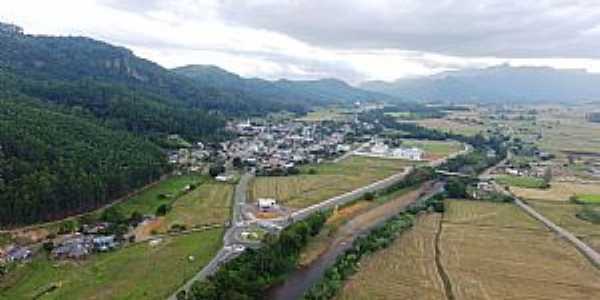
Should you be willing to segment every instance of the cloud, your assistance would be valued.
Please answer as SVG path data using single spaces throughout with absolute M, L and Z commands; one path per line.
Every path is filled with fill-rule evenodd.
M 70 1 L 4 0 L 0 6 L 0 20 L 22 25 L 29 34 L 83 35 L 132 49 L 136 54 L 170 67 L 192 64 L 214 64 L 247 77 L 303 79 L 338 78 L 354 83 L 372 79 L 391 80 L 401 77 L 429 75 L 448 70 L 485 67 L 505 63 L 516 65 L 539 65 L 563 68 L 583 68 L 600 73 L 599 46 L 598 6 L 589 1 L 574 1 L 542 0 L 531 3 L 494 0 L 434 1 L 401 0 L 393 1 L 324 0 L 316 1 L 286 0 L 86 0 Z
M 283 33 L 316 46 L 333 48 L 380 49 L 390 48 L 428 52 L 457 56 L 491 56 L 516 58 L 529 57 L 600 57 L 600 33 L 597 29 L 600 25 L 600 2 L 595 0 L 581 1 L 548 0 L 532 1 L 483 0 L 373 0 L 369 1 L 353 0 L 329 0 L 313 1 L 281 0 L 275 1 L 253 0 L 246 1 L 224 0 L 219 8 L 219 13 L 223 19 L 232 24 L 266 29 Z

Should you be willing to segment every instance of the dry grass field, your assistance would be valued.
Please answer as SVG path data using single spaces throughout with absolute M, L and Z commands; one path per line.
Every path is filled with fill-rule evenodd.
M 549 189 L 535 189 L 511 187 L 511 191 L 517 196 L 524 199 L 536 199 L 550 201 L 568 201 L 571 196 L 587 194 L 600 194 L 600 183 L 590 184 L 566 182 L 552 182 Z
M 341 194 L 401 172 L 412 163 L 408 161 L 383 159 L 352 156 L 338 163 L 327 163 L 306 167 L 316 169 L 316 174 L 305 174 L 282 177 L 257 177 L 251 185 L 249 199 L 253 201 L 258 198 L 275 198 L 281 203 L 292 208 L 303 208 Z
M 443 271 L 447 276 L 453 299 L 600 299 L 600 272 L 570 244 L 559 238 L 512 204 L 508 204 L 458 200 L 449 200 L 443 217 L 438 247 L 439 251 L 438 258 Z M 361 268 L 345 285 L 337 299 L 448 299 L 445 293 L 446 289 L 436 266 L 436 236 L 440 215 L 428 215 L 420 219 L 415 227 L 403 235 L 388 248 L 362 260 Z
M 544 230 L 544 226 L 536 220 L 521 212 L 519 208 L 514 205 L 507 203 L 497 203 L 476 201 L 456 200 L 448 200 L 446 206 L 446 211 L 444 214 L 444 223 L 461 224 L 484 227 L 496 227 L 515 228 L 539 230 Z
M 503 208 L 511 204 L 495 204 L 476 202 L 450 201 L 449 206 L 449 214 L 445 218 L 440 243 L 442 264 L 449 275 L 453 293 L 456 299 L 597 299 L 600 295 L 600 272 L 591 265 L 574 247 L 543 228 L 536 229 L 533 225 L 524 221 L 529 217 L 519 210 L 512 210 L 513 217 L 506 213 L 511 209 Z M 481 215 L 495 216 L 487 219 L 495 222 L 486 222 L 485 226 L 481 226 Z M 508 221 L 517 219 L 522 220 L 510 226 L 506 226 Z M 473 222 L 469 223 L 467 216 L 471 213 Z M 498 214 L 498 208 L 504 212 Z
M 337 298 L 338 300 L 355 299 L 445 299 L 444 288 L 435 264 L 435 235 L 441 215 L 430 214 L 419 218 L 414 227 L 400 237 L 389 247 L 361 261 L 361 270 L 348 281 Z
M 533 208 L 559 226 L 564 228 L 577 236 L 590 246 L 600 252 L 600 224 L 596 224 L 577 218 L 576 214 L 583 209 L 583 205 L 568 203 L 557 203 L 545 201 L 529 200 L 528 202 Z

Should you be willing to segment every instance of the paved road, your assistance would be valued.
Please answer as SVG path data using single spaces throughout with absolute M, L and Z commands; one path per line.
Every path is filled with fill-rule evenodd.
M 234 202 L 231 225 L 229 229 L 225 232 L 223 240 L 224 246 L 212 260 L 198 273 L 183 286 L 172 295 L 168 300 L 176 300 L 176 295 L 180 290 L 184 290 L 188 291 L 194 282 L 203 279 L 217 271 L 219 266 L 223 263 L 235 257 L 241 253 L 237 247 L 241 246 L 248 247 L 255 246 L 255 243 L 242 243 L 239 238 L 239 234 L 252 223 L 256 222 L 256 220 L 246 221 L 244 218 L 242 209 L 246 202 L 248 184 L 254 175 L 250 172 L 242 175 L 239 182 L 236 186 L 234 197 Z M 415 167 L 409 167 L 401 172 L 393 175 L 384 179 L 352 191 L 329 199 L 322 202 L 294 212 L 288 216 L 269 220 L 269 222 L 278 225 L 282 228 L 306 218 L 317 211 L 321 211 L 359 199 L 369 192 L 376 192 L 387 188 L 403 180 Z M 464 149 L 445 158 L 430 162 L 428 165 L 432 167 L 437 167 L 448 160 L 460 155 L 470 152 L 473 148 L 469 145 L 465 145 Z
M 231 224 L 223 236 L 223 247 L 204 268 L 188 281 L 167 299 L 172 300 L 176 300 L 176 294 L 182 290 L 189 291 L 194 282 L 204 279 L 210 275 L 214 274 L 223 263 L 239 255 L 243 250 L 241 246 L 245 247 L 247 245 L 241 245 L 238 238 L 240 232 L 244 230 L 248 225 L 243 219 L 242 212 L 242 208 L 246 202 L 248 184 L 254 175 L 250 172 L 243 174 L 235 188 L 232 213 Z

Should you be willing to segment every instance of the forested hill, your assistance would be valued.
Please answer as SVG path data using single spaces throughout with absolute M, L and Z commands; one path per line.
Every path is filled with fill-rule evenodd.
M 243 95 L 251 99 L 259 99 L 272 102 L 282 101 L 286 103 L 297 103 L 309 107 L 315 105 L 350 104 L 357 102 L 368 102 L 372 101 L 397 102 L 398 100 L 391 96 L 375 92 L 368 91 L 353 87 L 342 81 L 334 79 L 308 80 L 302 81 L 283 80 L 271 81 L 254 78 L 245 78 L 215 66 L 205 65 L 189 65 L 172 70 L 176 73 L 192 79 L 198 87 L 224 89 Z
M 409 100 L 422 101 L 448 102 L 499 103 L 531 103 L 547 101 L 556 102 L 568 102 L 594 100 L 600 99 L 600 74 L 588 73 L 582 70 L 560 70 L 547 67 L 513 67 L 505 65 L 483 69 L 468 70 L 447 72 L 428 77 L 408 79 L 402 79 L 392 82 L 375 81 L 363 83 L 361 88 L 384 93 Z
M 247 79 L 216 69 L 209 70 L 212 75 L 204 78 L 166 69 L 150 61 L 135 56 L 130 50 L 84 37 L 62 37 L 27 35 L 18 27 L 0 23 L 0 227 L 15 226 L 56 219 L 93 209 L 111 202 L 121 196 L 156 180 L 169 171 L 164 151 L 160 146 L 168 134 L 178 134 L 189 140 L 218 140 L 227 136 L 223 129 L 227 118 L 260 115 L 283 110 L 305 113 L 312 105 L 371 100 L 390 97 L 353 88 L 342 82 L 330 80 L 309 82 L 269 81 Z

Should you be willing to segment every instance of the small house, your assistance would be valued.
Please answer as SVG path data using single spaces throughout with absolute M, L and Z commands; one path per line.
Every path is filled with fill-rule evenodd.
M 271 198 L 259 198 L 258 201 L 258 207 L 260 211 L 269 211 L 275 208 L 277 204 L 276 200 Z

